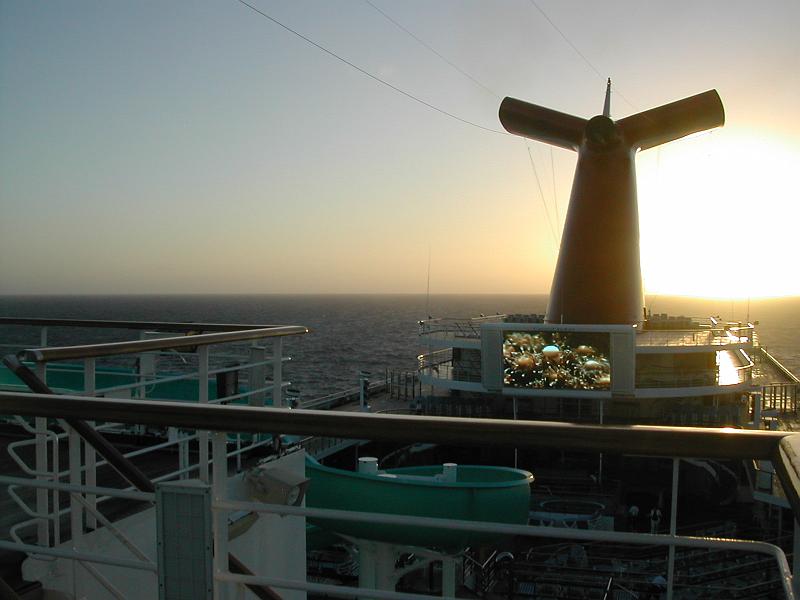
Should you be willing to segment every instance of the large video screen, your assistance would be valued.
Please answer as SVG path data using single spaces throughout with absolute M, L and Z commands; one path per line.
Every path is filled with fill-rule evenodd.
M 503 383 L 504 387 L 539 389 L 611 390 L 610 334 L 606 332 L 535 331 L 503 331 Z

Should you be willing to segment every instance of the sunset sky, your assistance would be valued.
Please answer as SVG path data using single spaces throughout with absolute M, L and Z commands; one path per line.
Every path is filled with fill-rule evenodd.
M 235 0 L 207 2 L 86 2 L 36 3 L 0 1 L 0 293 L 222 293 L 426 292 L 429 257 L 431 293 L 539 293 L 549 291 L 576 158 L 574 153 L 465 124 L 410 99 L 319 50 Z M 307 1 L 251 0 L 256 7 L 366 71 L 435 107 L 482 127 L 501 131 L 496 109 L 506 94 L 587 118 L 601 112 L 606 76 L 615 82 L 612 116 L 618 118 L 716 87 L 726 108 L 726 127 L 641 153 L 637 160 L 644 282 L 648 293 L 714 296 L 800 295 L 797 245 L 800 202 L 796 180 L 800 159 L 800 2 L 611 1 L 503 0 Z M 376 6 L 441 55 L 436 54 L 381 15 Z

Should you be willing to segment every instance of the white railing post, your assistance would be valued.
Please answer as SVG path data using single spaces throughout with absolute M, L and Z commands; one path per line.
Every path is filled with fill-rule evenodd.
M 248 374 L 248 386 L 251 391 L 264 387 L 266 378 L 266 366 L 264 363 L 266 359 L 266 348 L 255 343 L 250 346 L 250 360 L 251 364 L 262 363 L 250 368 Z M 264 406 L 265 391 L 252 393 L 248 398 L 248 402 L 250 406 Z
M 441 574 L 442 578 L 442 596 L 447 597 L 456 597 L 456 577 L 455 568 L 456 566 L 454 557 L 450 556 L 446 556 L 442 558 L 442 570 Z M 517 590 L 509 590 L 509 594 L 513 596 Z
M 762 392 L 753 392 L 751 396 L 753 404 L 753 429 L 761 429 L 762 419 Z
M 226 501 L 227 475 L 227 434 L 223 432 L 213 432 L 212 437 L 212 447 L 213 461 L 212 496 L 214 504 Z M 215 508 L 212 512 L 212 519 L 214 546 L 214 556 L 213 563 L 215 575 L 228 572 L 228 515 L 226 510 Z M 225 600 L 227 596 L 227 590 L 228 584 L 219 580 L 215 576 L 214 583 L 214 600 Z
M 273 340 L 273 360 L 272 371 L 273 387 L 272 391 L 273 403 L 273 407 L 283 407 L 283 388 L 282 359 L 283 341 L 282 337 L 275 337 Z
M 176 433 L 179 439 L 178 446 L 178 453 L 179 469 L 181 473 L 179 477 L 182 480 L 189 478 L 189 472 L 184 470 L 189 467 L 190 460 L 189 459 L 189 443 L 186 439 L 187 435 L 176 429 Z
M 51 478 L 45 474 L 48 470 L 47 443 L 47 418 L 36 416 L 35 421 L 36 440 L 35 455 L 35 467 L 37 474 L 37 479 L 47 479 Z M 39 545 L 49 546 L 49 522 L 46 516 L 49 511 L 48 504 L 48 489 L 38 488 L 36 492 L 36 511 L 39 515 L 43 515 L 37 526 L 37 541 Z M 40 379 L 45 383 L 46 365 L 39 363 L 36 369 Z M 46 343 L 46 328 L 42 329 L 42 335 Z M 54 465 L 54 471 L 58 473 L 58 465 Z
M 68 438 L 69 476 L 70 484 L 79 486 L 82 484 L 81 477 L 81 437 L 72 427 L 68 427 Z M 83 534 L 83 507 L 79 501 L 75 496 L 77 492 L 70 493 L 70 522 L 71 542 L 73 549 L 78 550 Z M 55 527 L 59 527 L 58 518 L 55 519 Z M 58 507 L 54 507 L 54 511 L 58 514 Z
M 207 404 L 209 399 L 208 389 L 209 379 L 209 345 L 203 345 L 198 348 L 198 400 L 200 404 Z M 209 472 L 208 465 L 209 459 L 208 446 L 209 432 L 201 429 L 198 433 L 198 438 L 199 450 L 198 454 L 199 468 L 199 477 L 203 482 L 208 483 L 209 479 Z
M 85 482 L 87 486 L 95 487 L 97 485 L 96 472 L 96 454 L 94 448 L 89 443 L 84 443 Z M 84 362 L 84 393 L 88 396 L 94 396 L 96 388 L 96 362 L 94 358 L 87 358 Z M 97 519 L 90 509 L 86 514 L 86 525 L 93 530 L 97 527 Z M 86 499 L 90 507 L 96 508 L 96 494 L 87 494 Z M 88 421 L 88 425 L 94 428 L 96 422 L 92 421 Z

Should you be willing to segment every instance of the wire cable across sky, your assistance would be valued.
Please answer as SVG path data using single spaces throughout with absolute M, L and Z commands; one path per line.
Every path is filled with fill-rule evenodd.
M 510 134 L 499 130 L 484 126 L 456 115 L 432 104 L 400 88 L 373 74 L 361 67 L 342 57 L 281 22 L 244 0 L 236 0 L 241 4 L 249 8 L 253 11 L 332 57 L 336 59 L 366 76 L 398 93 L 441 114 L 467 125 L 489 132 L 505 136 Z
M 535 0 L 529 0 L 530 2 L 552 27 L 561 37 L 583 61 L 602 81 L 606 81 L 606 79 L 595 66 L 565 34 L 545 12 Z M 612 88 L 616 94 L 634 110 L 640 110 L 629 100 L 612 84 Z
M 424 47 L 462 75 L 470 80 L 485 91 L 497 98 L 502 100 L 502 96 L 500 95 L 464 70 L 443 55 L 400 23 L 393 18 L 383 10 L 377 6 L 370 0 L 365 0 L 365 2 L 389 21 L 402 31 L 406 33 Z

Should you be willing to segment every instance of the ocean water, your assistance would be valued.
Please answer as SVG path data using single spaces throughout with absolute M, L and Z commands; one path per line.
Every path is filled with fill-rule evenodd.
M 360 369 L 382 374 L 387 369 L 415 369 L 417 356 L 422 350 L 418 338 L 418 321 L 429 315 L 436 317 L 468 317 L 501 313 L 541 313 L 546 309 L 547 295 L 347 295 L 212 295 L 120 296 L 0 296 L 0 316 L 70 318 L 112 320 L 136 320 L 303 325 L 312 331 L 307 335 L 288 338 L 284 350 L 293 360 L 287 367 L 287 376 L 306 399 L 355 387 Z M 733 320 L 758 320 L 761 342 L 794 372 L 800 372 L 800 298 L 741 301 L 720 301 L 654 296 L 648 298 L 647 305 L 653 312 L 700 317 L 716 315 Z M 79 337 L 74 330 L 54 329 L 50 335 L 50 344 L 70 344 L 111 339 L 107 333 L 83 330 Z M 0 326 L 0 343 L 10 341 L 28 347 L 39 345 L 33 330 Z

